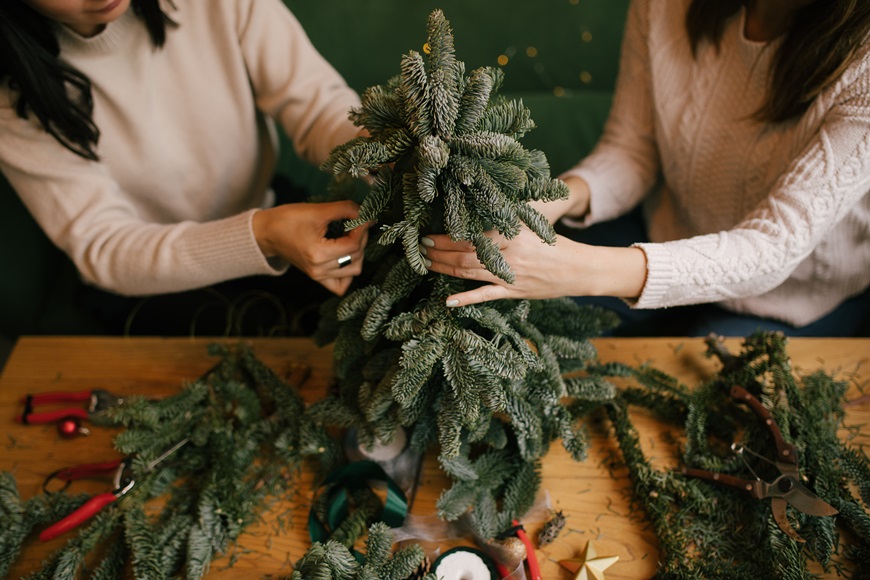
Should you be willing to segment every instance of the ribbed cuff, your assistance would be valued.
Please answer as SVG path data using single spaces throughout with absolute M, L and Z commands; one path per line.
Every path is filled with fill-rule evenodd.
M 194 278 L 201 278 L 209 283 L 254 275 L 279 275 L 285 272 L 289 266 L 282 260 L 269 260 L 263 255 L 253 235 L 252 220 L 254 214 L 259 209 L 254 209 L 225 219 L 199 224 L 185 237 L 185 247 L 181 258 L 184 266 Z
M 661 308 L 667 293 L 673 285 L 675 274 L 672 255 L 669 249 L 663 244 L 647 243 L 638 243 L 631 246 L 639 248 L 645 253 L 647 261 L 647 277 L 642 291 L 637 301 L 630 305 L 635 308 L 646 309 Z

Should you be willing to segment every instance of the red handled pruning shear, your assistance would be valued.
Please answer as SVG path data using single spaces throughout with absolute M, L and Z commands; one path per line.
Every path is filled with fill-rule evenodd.
M 24 405 L 24 412 L 15 419 L 22 424 L 42 424 L 56 422 L 62 435 L 71 436 L 77 434 L 80 420 L 92 420 L 95 414 L 117 405 L 123 404 L 124 399 L 100 388 L 91 391 L 73 392 L 52 392 L 26 396 L 22 401 Z M 80 407 L 68 407 L 42 412 L 34 412 L 35 406 L 48 405 L 66 404 L 69 403 L 87 403 Z M 73 421 L 74 428 L 67 425 L 61 430 L 61 423 L 65 421 Z
M 107 506 L 130 491 L 136 483 L 132 468 L 132 457 L 127 457 L 102 463 L 86 464 L 60 469 L 50 474 L 46 479 L 43 485 L 43 490 L 47 492 L 48 483 L 56 479 L 66 482 L 59 491 L 64 491 L 72 481 L 104 474 L 113 473 L 113 491 L 93 496 L 80 507 L 70 514 L 41 532 L 38 538 L 43 542 L 51 540 L 77 527 L 95 515 Z M 186 438 L 170 448 L 148 464 L 142 472 L 143 475 L 152 471 L 159 464 L 166 459 L 190 440 Z
M 745 450 L 774 465 L 781 473 L 775 480 L 769 483 L 756 476 L 755 480 L 749 480 L 725 474 L 699 469 L 685 467 L 681 470 L 685 475 L 696 477 L 743 490 L 756 499 L 770 499 L 773 516 L 781 530 L 798 542 L 804 542 L 792 527 L 787 518 L 786 509 L 788 503 L 801 512 L 816 516 L 830 516 L 839 513 L 836 509 L 824 501 L 802 484 L 800 477 L 797 453 L 795 446 L 785 441 L 779 428 L 769 412 L 758 399 L 740 386 L 733 386 L 729 394 L 735 402 L 745 403 L 763 420 L 773 436 L 777 451 L 776 461 L 765 458 L 738 444 L 732 444 L 731 448 L 735 453 L 742 454 Z

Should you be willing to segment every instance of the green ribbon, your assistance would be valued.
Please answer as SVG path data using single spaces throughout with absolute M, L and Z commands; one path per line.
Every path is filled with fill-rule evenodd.
M 372 461 L 358 461 L 346 465 L 330 473 L 320 486 L 326 488 L 327 498 L 327 521 L 325 525 L 316 515 L 313 506 L 309 512 L 309 532 L 312 542 L 325 542 L 331 534 L 329 530 L 335 530 L 348 516 L 348 492 L 368 486 L 369 480 L 384 481 L 387 485 L 386 501 L 379 519 L 394 529 L 402 526 L 408 511 L 408 504 L 405 494 L 394 480 L 388 476 L 380 465 Z

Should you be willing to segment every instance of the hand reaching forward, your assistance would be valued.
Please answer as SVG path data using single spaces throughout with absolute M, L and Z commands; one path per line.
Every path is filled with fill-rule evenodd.
M 575 242 L 562 236 L 557 236 L 555 245 L 551 246 L 543 242 L 530 230 L 523 228 L 518 236 L 509 241 L 494 231 L 487 234 L 498 242 L 499 247 L 515 276 L 513 285 L 505 282 L 487 271 L 478 259 L 472 245 L 467 242 L 454 242 L 446 235 L 430 235 L 421 239 L 430 271 L 462 278 L 490 283 L 478 288 L 447 297 L 447 306 L 460 306 L 501 299 L 542 299 L 569 296 L 615 296 L 634 299 L 640 295 L 646 276 L 646 260 L 644 252 L 637 248 L 616 248 L 592 246 Z
M 282 205 L 256 212 L 253 218 L 254 235 L 261 250 L 267 258 L 276 257 L 282 258 L 337 295 L 344 295 L 353 277 L 361 273 L 364 249 L 368 238 L 368 226 L 359 226 L 340 238 L 326 239 L 327 228 L 331 222 L 346 219 L 355 219 L 358 215 L 358 205 L 350 200 L 330 203 L 299 203 Z

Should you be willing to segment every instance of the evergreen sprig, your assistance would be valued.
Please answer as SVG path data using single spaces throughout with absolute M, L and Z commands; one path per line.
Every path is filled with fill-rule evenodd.
M 411 577 L 420 567 L 425 558 L 422 548 L 417 544 L 411 544 L 392 552 L 393 536 L 389 527 L 380 521 L 369 526 L 366 542 L 366 552 L 357 560 L 347 545 L 332 538 L 324 543 L 315 542 L 302 558 L 298 561 L 294 570 L 287 580 L 405 580 Z M 436 580 L 435 574 L 425 574 L 419 580 Z

